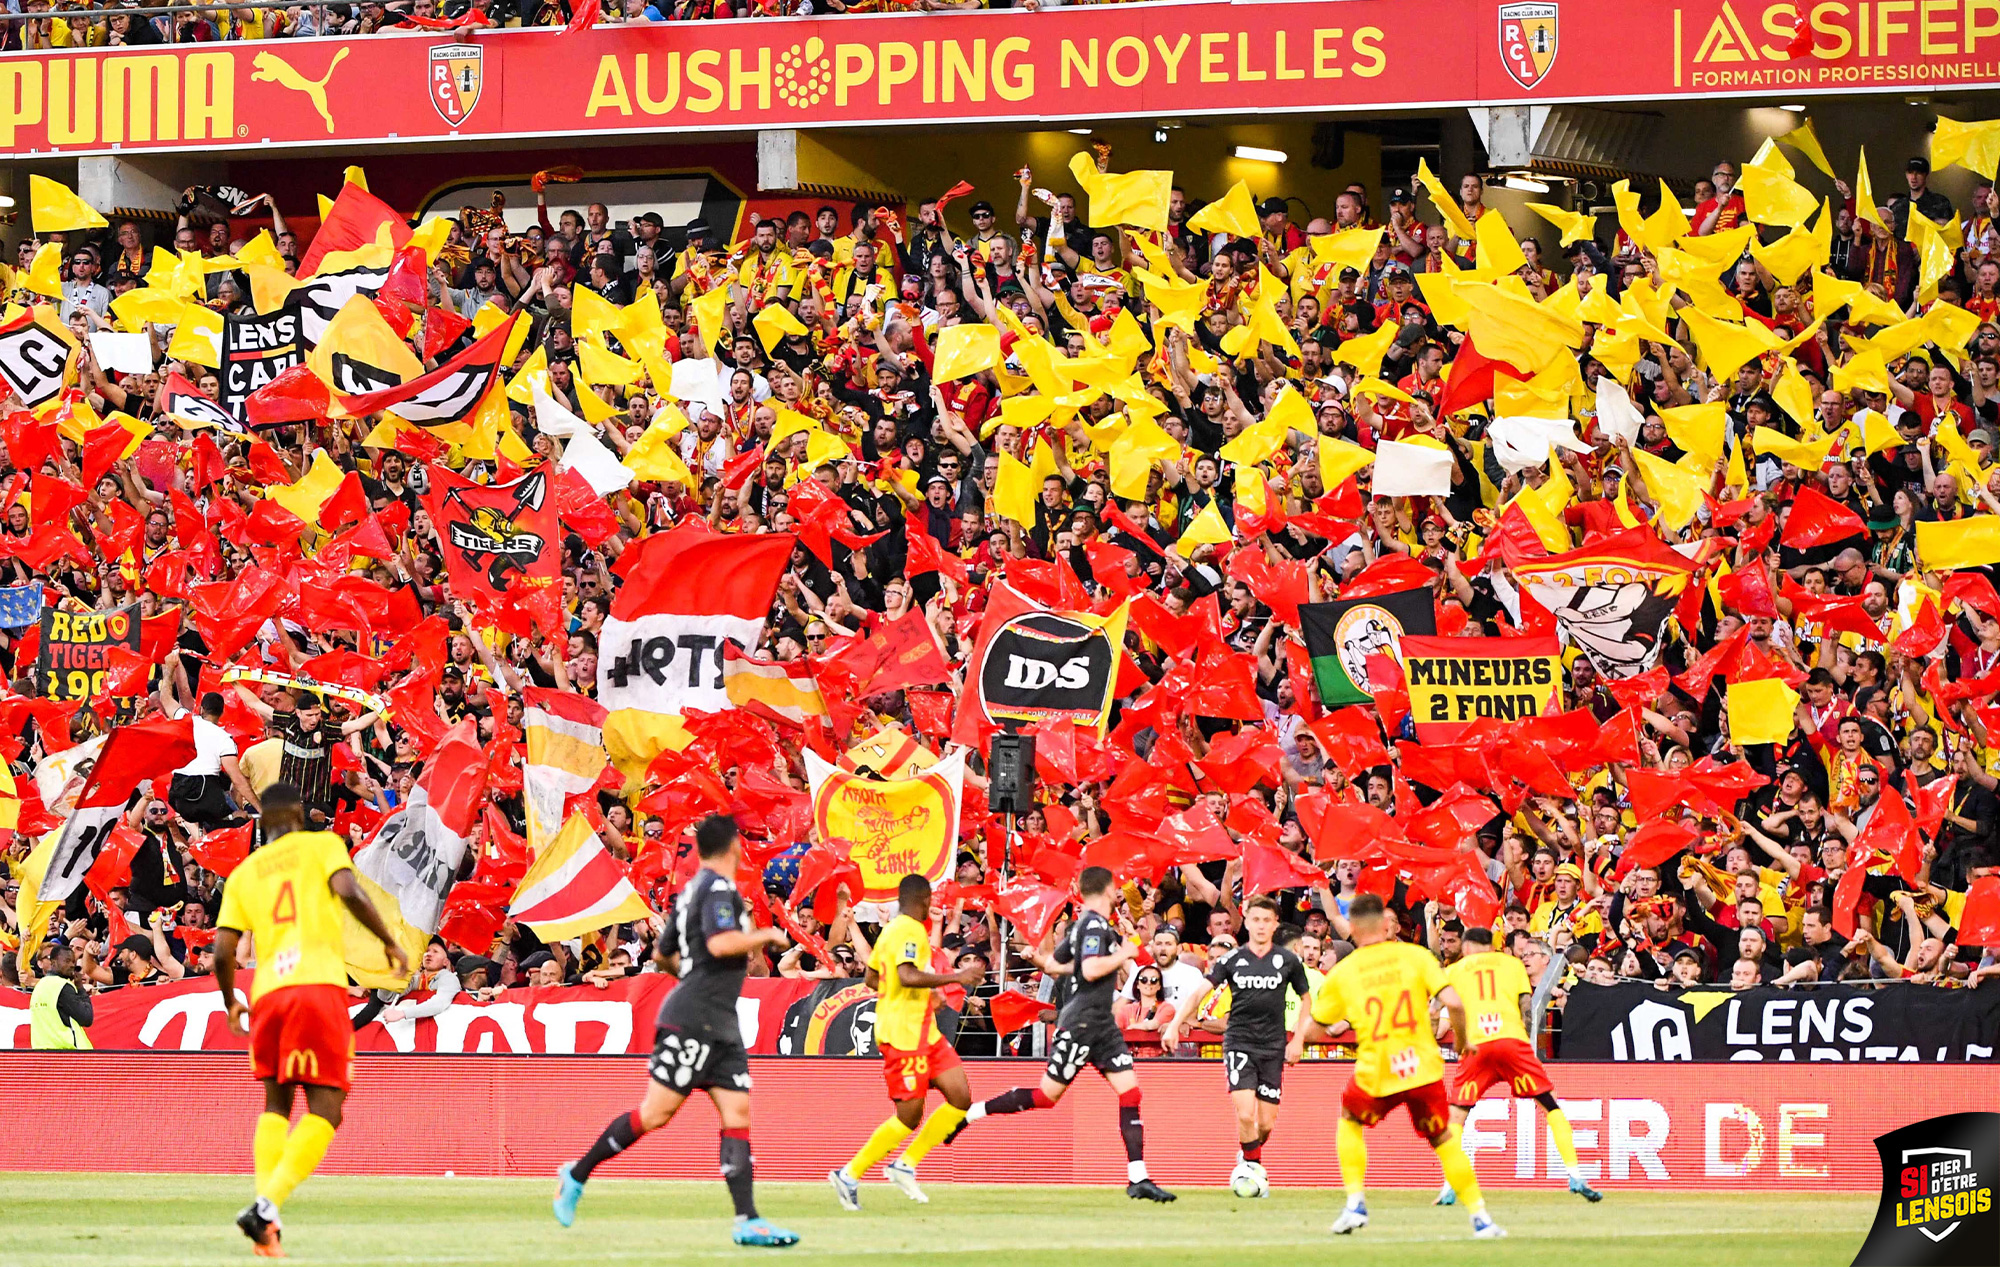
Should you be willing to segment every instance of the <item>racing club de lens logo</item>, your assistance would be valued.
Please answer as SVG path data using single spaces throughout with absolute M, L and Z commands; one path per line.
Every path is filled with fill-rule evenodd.
M 1993 1185 L 2000 1172 L 2000 1112 L 1969 1112 L 1930 1118 L 1876 1138 L 1884 1176 L 1877 1214 L 1868 1236 L 1854 1262 L 1856 1267 L 1993 1267 L 2000 1264 L 2000 1210 L 1995 1209 Z
M 455 129 L 463 124 L 480 101 L 483 78 L 483 50 L 479 45 L 466 43 L 433 47 L 428 50 L 429 93 L 432 104 L 447 125 Z
M 1498 38 L 1502 61 L 1509 75 L 1524 88 L 1533 88 L 1548 74 L 1556 57 L 1558 48 L 1558 4 L 1550 2 L 1503 3 L 1498 9 Z

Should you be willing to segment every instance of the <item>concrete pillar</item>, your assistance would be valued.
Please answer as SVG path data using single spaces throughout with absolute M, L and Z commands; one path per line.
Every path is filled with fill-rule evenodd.
M 799 132 L 791 129 L 760 130 L 756 135 L 757 151 L 757 190 L 787 190 L 796 188 L 800 185 Z
M 1469 113 L 1487 151 L 1490 166 L 1495 169 L 1525 167 L 1531 163 L 1534 143 L 1548 118 L 1549 107 L 1536 105 L 1512 105 L 1506 106 L 1469 108 Z

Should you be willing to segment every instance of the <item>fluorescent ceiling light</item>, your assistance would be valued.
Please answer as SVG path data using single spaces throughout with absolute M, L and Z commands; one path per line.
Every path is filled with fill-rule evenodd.
M 1080 128 L 1071 128 L 1067 130 L 1070 134 L 1077 135 L 1087 136 L 1092 134 L 1093 129 L 1088 127 L 1082 127 Z
M 1779 105 L 1778 109 L 1793 113 L 1804 113 L 1807 108 L 1804 104 L 1792 103 Z
M 1232 150 L 1235 158 L 1281 164 L 1287 161 L 1288 155 L 1285 151 L 1257 146 L 1238 145 Z
M 1525 173 L 1508 175 L 1503 178 L 1501 183 L 1506 188 L 1518 191 L 1536 193 L 1548 193 L 1549 185 L 1543 181 Z

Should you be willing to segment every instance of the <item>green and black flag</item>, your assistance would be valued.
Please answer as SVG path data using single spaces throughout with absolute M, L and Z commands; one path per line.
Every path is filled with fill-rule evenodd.
M 1428 586 L 1369 597 L 1300 605 L 1302 629 L 1322 702 L 1328 707 L 1374 702 L 1367 670 L 1368 657 L 1381 653 L 1395 658 L 1404 635 L 1428 636 L 1436 634 L 1434 599 Z

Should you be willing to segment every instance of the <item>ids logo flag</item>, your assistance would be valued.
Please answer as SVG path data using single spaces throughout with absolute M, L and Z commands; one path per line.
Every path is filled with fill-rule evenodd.
M 483 77 L 483 50 L 475 44 L 453 44 L 430 48 L 428 56 L 431 102 L 447 125 L 456 128 L 468 118 L 480 100 Z
M 1500 54 L 1507 73 L 1524 88 L 1533 88 L 1551 69 L 1558 50 L 1558 5 L 1554 3 L 1506 3 L 1498 8 Z
M 2000 1212 L 1995 1209 L 1993 1185 L 2000 1172 L 2000 1112 L 1967 1112 L 1931 1118 L 1878 1137 L 1875 1142 L 1883 1168 L 1883 1184 L 1875 1222 L 1855 1261 L 1856 1267 L 1993 1267 L 2000 1262 Z
M 978 643 L 968 668 L 969 702 L 977 701 L 977 714 L 990 723 L 1008 726 L 1063 719 L 1101 728 L 1106 719 L 1124 638 L 1127 610 L 1123 605 L 1110 616 L 1042 609 L 1009 587 L 1000 586 L 985 613 Z M 957 736 L 962 743 L 978 743 L 974 709 L 960 707 Z

